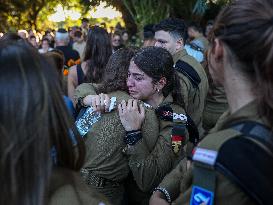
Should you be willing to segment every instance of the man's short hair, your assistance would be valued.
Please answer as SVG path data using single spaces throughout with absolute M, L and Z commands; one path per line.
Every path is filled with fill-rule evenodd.
M 188 26 L 188 28 L 191 28 L 196 31 L 200 33 L 202 33 L 202 27 L 200 26 L 201 25 L 196 22 L 191 22 Z
M 161 21 L 153 27 L 155 32 L 162 30 L 166 32 L 169 32 L 172 37 L 177 39 L 182 38 L 184 41 L 186 37 L 186 26 L 184 21 L 180 19 L 176 18 L 168 18 Z

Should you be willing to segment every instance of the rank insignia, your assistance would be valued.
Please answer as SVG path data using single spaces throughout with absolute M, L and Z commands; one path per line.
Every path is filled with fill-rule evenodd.
M 163 105 L 165 106 L 158 107 L 155 111 L 157 115 L 161 120 L 168 121 L 173 121 L 173 112 L 172 108 L 168 105 Z
M 181 136 L 172 136 L 172 148 L 175 154 L 178 154 L 180 150 L 182 143 L 183 137 Z
M 184 146 L 186 142 L 185 131 L 185 126 L 183 125 L 175 125 L 172 130 L 172 148 L 175 154 L 178 154 L 180 150 L 181 146 Z

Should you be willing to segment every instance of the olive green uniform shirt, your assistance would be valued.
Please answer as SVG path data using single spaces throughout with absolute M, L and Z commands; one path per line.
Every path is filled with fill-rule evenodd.
M 207 133 L 211 128 L 213 128 L 214 127 L 216 123 L 219 118 L 228 108 L 228 104 L 225 92 L 223 87 L 221 86 L 216 86 L 213 84 L 211 84 L 209 90 L 208 94 L 206 98 L 204 111 L 203 114 L 203 127 Z
M 160 185 L 160 187 L 163 187 L 167 189 L 171 196 L 172 200 L 176 199 L 173 204 L 189 204 L 191 195 L 193 178 L 192 171 L 194 168 L 194 162 L 191 169 L 184 175 L 183 171 L 183 167 L 181 162 L 170 174 L 166 176 Z M 219 137 L 227 135 L 230 129 L 222 129 L 230 124 L 246 120 L 256 121 L 267 125 L 266 120 L 259 117 L 257 110 L 257 103 L 254 101 L 239 109 L 236 113 L 230 114 L 228 111 L 221 116 L 216 125 L 209 135 L 201 142 L 199 146 L 202 147 L 202 142 L 210 143 L 212 147 Z M 217 172 L 216 175 L 216 188 L 215 195 L 214 204 L 221 205 L 228 205 L 232 204 L 241 205 L 250 205 L 255 204 L 237 185 L 232 182 L 222 174 Z
M 142 134 L 143 138 L 133 146 L 126 146 L 123 141 L 125 135 L 125 131 L 121 123 L 117 112 L 105 113 L 99 121 L 95 123 L 90 131 L 87 135 L 86 143 L 87 149 L 87 156 L 85 166 L 92 169 L 96 174 L 102 177 L 113 180 L 121 180 L 128 175 L 128 164 L 132 173 L 131 178 L 132 176 L 140 191 L 147 194 L 143 194 L 149 198 L 152 189 L 156 187 L 167 173 L 169 173 L 185 156 L 185 147 L 182 146 L 179 153 L 175 154 L 172 147 L 172 141 L 171 139 L 173 126 L 176 124 L 187 125 L 185 120 L 178 119 L 171 121 L 160 120 L 155 114 L 155 110 L 151 107 L 147 108 L 146 106 L 144 122 L 142 126 Z M 91 84 L 82 84 L 76 89 L 75 98 L 87 96 L 89 94 L 96 94 L 89 91 L 93 89 Z M 173 99 L 169 94 L 165 99 L 160 106 L 166 104 L 170 105 L 174 113 L 186 115 L 183 108 L 173 103 Z M 127 101 L 130 97 L 126 93 L 117 91 L 110 94 L 110 96 L 118 97 L 117 104 L 123 99 Z M 134 195 L 135 201 L 139 200 L 139 196 L 135 192 Z M 185 144 L 187 143 L 188 137 L 187 131 L 185 130 L 186 139 Z M 104 171 L 106 167 L 108 167 L 108 171 Z M 184 159 L 184 165 L 186 165 L 186 161 Z M 117 150 L 112 152 L 112 149 Z
M 45 197 L 45 204 L 52 205 L 111 205 L 103 196 L 98 194 L 96 191 L 91 189 L 85 185 L 78 173 L 72 171 L 67 169 L 61 168 L 53 168 L 53 170 L 50 179 L 50 183 L 48 191 Z
M 173 57 L 175 63 L 179 60 L 181 60 L 187 63 L 194 68 L 194 69 L 198 74 L 201 80 L 201 81 L 197 89 L 194 88 L 188 77 L 179 72 L 177 72 L 180 80 L 182 96 L 184 100 L 185 110 L 190 116 L 193 120 L 198 128 L 199 134 L 201 137 L 203 133 L 202 122 L 202 118 L 205 102 L 205 98 L 206 98 L 209 86 L 208 83 L 208 79 L 205 71 L 201 64 L 197 62 L 194 58 L 188 55 L 185 49 L 183 49 L 175 54 Z
M 90 171 L 97 176 L 109 180 L 113 181 L 113 187 L 107 187 L 99 188 L 93 187 L 105 195 L 114 204 L 121 204 L 124 193 L 123 195 L 123 182 L 128 175 L 129 171 L 128 160 L 123 150 L 125 147 L 124 138 L 126 134 L 125 130 L 120 120 L 119 115 L 117 110 L 110 111 L 112 112 L 102 114 L 100 119 L 94 124 L 85 137 L 86 153 L 86 157 L 84 165 L 84 168 Z M 157 140 L 159 133 L 159 123 L 156 115 L 153 109 L 149 108 L 145 108 L 145 119 L 142 128 L 142 133 L 143 139 L 148 145 L 149 150 L 153 148 Z M 89 84 L 85 83 L 78 86 L 75 92 L 75 98 L 84 97 L 90 94 L 96 95 L 94 88 L 94 84 Z M 117 91 L 107 94 L 111 97 L 117 97 L 116 105 L 118 105 L 121 101 L 130 99 L 130 96 L 126 93 L 122 91 Z M 115 182 L 119 182 L 119 187 L 115 186 Z
M 186 125 L 186 120 L 179 120 L 169 121 L 160 120 L 160 132 L 157 140 L 155 146 L 144 140 L 140 140 L 136 145 L 127 147 L 126 153 L 128 157 L 129 161 L 129 165 L 135 179 L 140 189 L 145 192 L 150 191 L 158 185 L 166 174 L 177 164 L 180 160 L 185 158 L 185 150 L 181 146 L 179 153 L 175 154 L 172 147 L 172 129 L 175 124 L 179 125 Z M 160 106 L 166 104 L 172 103 L 170 105 L 174 113 L 183 114 L 185 115 L 185 112 L 183 108 L 177 105 L 173 104 L 173 100 L 171 96 L 167 96 Z M 187 133 L 185 127 L 185 133 Z M 186 140 L 185 144 L 188 142 Z
M 152 149 L 149 147 L 152 147 L 150 143 L 144 140 L 140 140 L 137 144 L 133 146 L 127 147 L 126 152 L 129 160 L 129 164 L 132 174 L 131 179 L 127 180 L 126 188 L 130 205 L 144 205 L 148 204 L 149 199 L 151 195 L 153 189 L 161 182 L 165 175 L 169 173 L 179 162 L 179 161 L 183 161 L 183 166 L 187 167 L 186 166 L 186 157 L 185 159 L 186 146 L 188 139 L 188 134 L 185 127 L 185 135 L 186 139 L 184 143 L 180 148 L 180 150 L 177 154 L 173 151 L 172 142 L 172 130 L 174 126 L 178 125 L 185 126 L 187 121 L 179 119 L 174 119 L 171 121 L 166 121 L 161 119 L 159 125 L 160 123 L 160 132 L 155 145 Z M 158 107 L 168 104 L 172 109 L 174 114 L 180 114 L 185 115 L 185 112 L 183 108 L 173 103 L 173 99 L 169 94 L 165 99 Z

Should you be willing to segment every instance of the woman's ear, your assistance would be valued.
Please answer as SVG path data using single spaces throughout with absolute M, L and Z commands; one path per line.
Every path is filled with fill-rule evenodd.
M 209 72 L 215 84 L 220 84 L 223 82 L 224 74 L 224 46 L 222 42 L 218 39 L 214 39 L 213 43 L 209 49 L 208 52 L 208 62 Z
M 157 83 L 156 88 L 160 90 L 162 90 L 165 86 L 167 82 L 166 78 L 164 77 L 162 77 Z
M 214 55 L 215 60 L 218 62 L 223 61 L 223 56 L 224 52 L 223 51 L 223 44 L 220 40 L 216 38 L 215 40 L 214 38 L 214 45 L 212 51 L 212 55 Z

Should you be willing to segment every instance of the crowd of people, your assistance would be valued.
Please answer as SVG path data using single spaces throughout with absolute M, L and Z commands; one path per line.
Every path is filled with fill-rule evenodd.
M 87 19 L 83 19 L 81 26 L 74 26 L 68 31 L 60 27 L 55 33 L 49 31 L 39 38 L 35 33 L 21 30 L 16 33 L 5 33 L 0 39 L 0 82 L 1 86 L 0 127 L 1 136 L 0 151 L 0 178 L 2 189 L 0 204 L 22 205 L 81 205 L 133 205 L 202 204 L 211 205 L 248 204 L 272 205 L 273 187 L 273 68 L 273 2 L 269 0 L 235 0 L 223 8 L 214 21 L 209 21 L 204 29 L 195 22 L 188 24 L 183 19 L 168 18 L 154 24 L 144 25 L 142 48 L 130 47 L 128 42 L 129 36 L 126 30 L 118 29 L 111 34 L 101 26 L 90 26 Z

